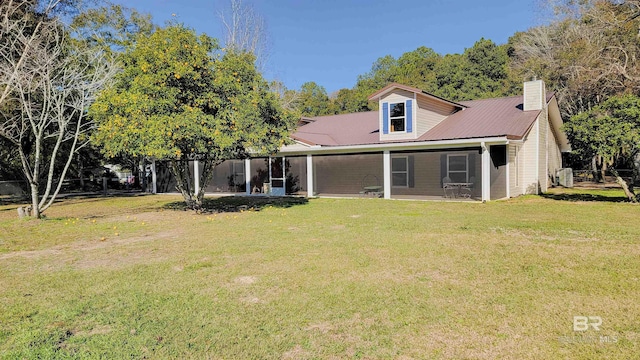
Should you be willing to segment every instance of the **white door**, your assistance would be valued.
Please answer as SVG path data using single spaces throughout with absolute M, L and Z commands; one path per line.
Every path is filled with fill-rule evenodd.
M 284 157 L 270 157 L 270 195 L 277 196 L 286 196 L 285 183 L 285 161 Z

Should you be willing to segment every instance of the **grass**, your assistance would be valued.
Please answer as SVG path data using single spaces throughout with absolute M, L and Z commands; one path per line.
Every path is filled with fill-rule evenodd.
M 178 197 L 166 196 L 66 200 L 49 209 L 47 220 L 17 220 L 14 205 L 0 207 L 0 358 L 164 358 L 323 359 L 327 358 L 408 359 L 451 359 L 632 358 L 640 352 L 640 307 L 636 304 L 640 291 L 640 207 L 608 201 L 584 201 L 568 195 L 616 198 L 623 195 L 616 190 L 531 196 L 487 204 L 396 201 L 377 199 L 252 200 L 226 199 L 208 201 L 209 211 L 202 214 L 179 210 Z M 601 331 L 573 332 L 573 316 L 601 316 Z

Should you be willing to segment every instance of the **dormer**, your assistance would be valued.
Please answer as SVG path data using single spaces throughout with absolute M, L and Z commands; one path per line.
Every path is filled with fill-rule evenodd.
M 412 87 L 396 83 L 392 83 L 371 95 L 368 100 L 377 100 L 379 104 L 380 141 L 407 140 L 417 139 L 450 115 L 465 108 L 465 106 L 441 98 Z

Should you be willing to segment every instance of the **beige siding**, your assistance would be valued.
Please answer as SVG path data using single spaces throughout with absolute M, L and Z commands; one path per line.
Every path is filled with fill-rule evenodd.
M 419 96 L 417 99 L 417 103 L 416 136 L 419 137 L 438 124 L 454 111 L 456 109 L 451 105 L 447 104 Z
M 537 147 L 538 143 L 538 130 L 537 125 L 539 121 L 539 118 L 533 125 L 522 146 L 519 154 L 520 158 L 522 173 L 521 177 L 522 181 L 522 192 L 526 194 L 538 194 L 537 164 L 538 151 Z
M 535 110 L 541 110 L 544 106 L 544 102 L 546 97 L 545 92 L 545 83 L 541 80 L 524 82 L 524 102 L 523 107 L 524 111 Z
M 382 118 L 382 103 L 386 102 L 389 103 L 403 102 L 409 99 L 414 100 L 414 93 L 403 90 L 397 89 L 383 97 L 380 101 L 380 115 L 379 119 L 380 125 L 380 141 L 389 140 L 402 140 L 415 139 L 417 138 L 416 134 L 417 134 L 415 123 L 415 111 L 412 117 L 414 122 L 413 125 L 414 131 L 411 133 L 401 133 L 397 134 L 395 133 L 383 134 L 382 129 L 383 129 Z M 413 107 L 414 111 L 417 106 L 414 103 Z
M 502 199 L 507 197 L 507 168 L 506 164 L 496 167 L 493 162 L 493 158 L 492 157 L 490 167 L 490 199 L 493 200 Z M 495 145 L 498 146 L 503 146 L 501 145 Z M 506 149 L 508 150 L 508 146 Z M 506 155 L 508 156 L 508 152 Z
M 549 183 L 549 179 L 547 167 L 547 157 L 549 125 L 548 118 L 546 111 L 543 111 L 540 115 L 538 120 L 539 124 L 539 138 L 538 157 L 539 161 L 538 166 L 539 169 L 538 174 L 538 181 L 540 185 L 540 189 L 542 192 L 546 192 L 548 188 Z
M 521 177 L 522 171 L 522 165 L 520 149 L 517 145 L 513 144 L 509 146 L 508 154 L 509 152 L 509 170 L 510 192 L 510 197 L 515 197 L 523 194 L 521 185 L 522 183 Z
M 399 89 L 397 89 L 387 94 L 383 97 L 382 97 L 380 101 L 383 102 L 389 102 L 391 103 L 404 101 L 407 99 L 413 99 L 414 97 L 414 93 L 407 91 Z

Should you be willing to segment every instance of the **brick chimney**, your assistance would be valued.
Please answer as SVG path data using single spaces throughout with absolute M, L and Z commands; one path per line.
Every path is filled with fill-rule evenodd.
M 530 81 L 524 82 L 524 94 L 523 109 L 524 111 L 535 110 L 540 110 L 544 108 L 546 100 L 546 95 L 545 84 L 543 80 L 534 80 Z

